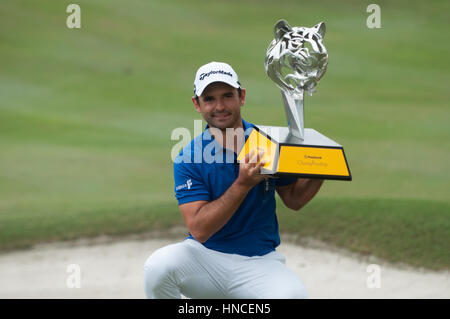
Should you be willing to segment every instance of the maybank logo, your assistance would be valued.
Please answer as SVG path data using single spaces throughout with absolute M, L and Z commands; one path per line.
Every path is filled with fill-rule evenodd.
M 304 158 L 307 159 L 322 159 L 322 157 L 320 156 L 314 156 L 308 155 L 304 155 Z
M 188 180 L 187 180 L 185 184 L 180 185 L 176 187 L 176 191 L 186 188 L 189 190 L 191 188 L 192 184 L 192 180 L 190 179 Z

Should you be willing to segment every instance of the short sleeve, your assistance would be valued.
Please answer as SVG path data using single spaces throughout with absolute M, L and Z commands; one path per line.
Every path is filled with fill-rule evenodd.
M 210 201 L 211 197 L 208 188 L 201 175 L 200 167 L 197 168 L 198 164 L 190 163 L 174 163 L 174 172 L 175 192 L 175 196 L 178 201 L 179 205 L 190 202 L 202 200 Z
M 293 183 L 298 179 L 294 177 L 282 177 L 275 180 L 275 185 L 278 186 L 285 186 L 289 185 Z

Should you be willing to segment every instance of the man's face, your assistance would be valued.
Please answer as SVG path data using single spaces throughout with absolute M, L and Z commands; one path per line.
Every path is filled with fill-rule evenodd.
M 223 130 L 227 128 L 235 128 L 241 125 L 241 119 L 240 108 L 244 105 L 245 99 L 245 89 L 241 89 L 241 95 L 239 98 L 238 90 L 235 88 L 223 82 L 214 82 L 207 86 L 207 87 L 199 98 L 199 104 L 193 96 L 192 100 L 197 110 L 201 114 L 210 127 L 214 127 Z

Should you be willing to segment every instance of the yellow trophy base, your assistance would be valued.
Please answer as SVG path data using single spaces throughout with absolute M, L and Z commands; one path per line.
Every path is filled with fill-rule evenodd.
M 289 134 L 289 130 L 285 127 L 255 126 L 250 134 L 238 156 L 238 161 L 242 161 L 247 154 L 252 150 L 262 149 L 264 152 L 263 160 L 267 163 L 261 168 L 261 173 L 271 175 L 282 176 L 287 175 L 308 178 L 314 178 L 336 180 L 352 180 L 351 175 L 345 155 L 343 147 L 327 137 L 316 131 L 308 128 L 304 130 L 305 136 L 303 141 Z

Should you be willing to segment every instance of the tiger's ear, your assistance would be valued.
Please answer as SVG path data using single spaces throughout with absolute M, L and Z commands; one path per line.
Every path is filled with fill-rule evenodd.
M 321 22 L 319 23 L 313 27 L 316 31 L 317 33 L 321 35 L 322 39 L 324 36 L 326 31 L 326 27 L 324 22 Z
M 290 26 L 286 20 L 282 19 L 278 21 L 274 27 L 274 34 L 276 39 L 278 40 L 282 38 L 284 34 L 292 30 L 291 26 Z

